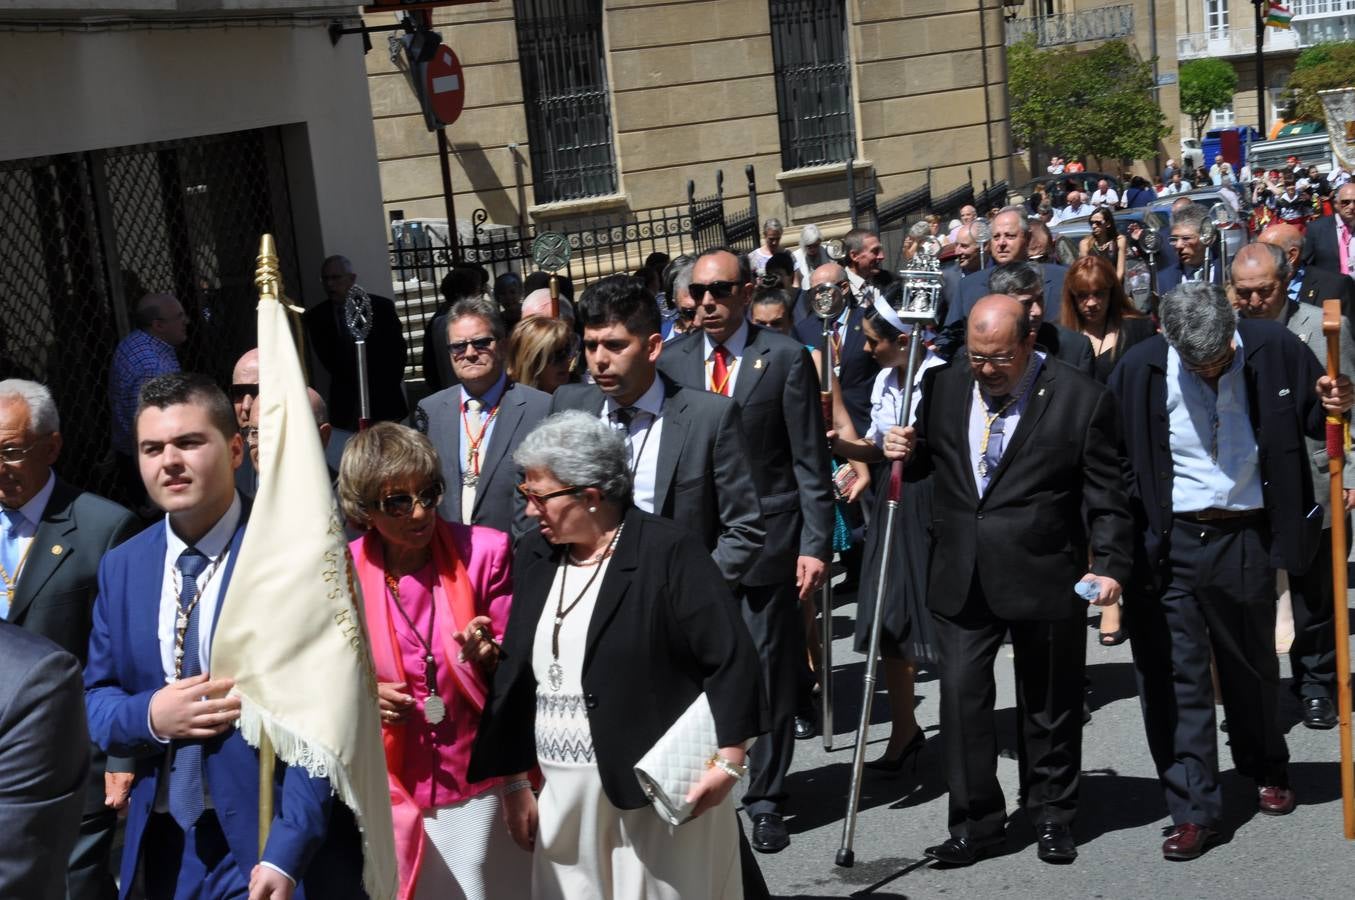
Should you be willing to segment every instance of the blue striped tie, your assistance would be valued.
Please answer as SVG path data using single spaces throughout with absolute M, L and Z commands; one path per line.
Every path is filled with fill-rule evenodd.
M 169 776 L 168 799 L 169 810 L 176 822 L 186 832 L 198 821 L 204 810 L 203 767 L 203 747 L 200 741 L 191 739 L 175 740 Z M 192 602 L 198 595 L 197 579 L 208 565 L 207 557 L 195 548 L 190 547 L 181 554 L 176 565 L 182 577 L 182 588 L 178 600 L 181 610 L 188 610 L 188 618 L 183 645 L 183 653 L 180 676 L 186 678 L 200 674 L 202 670 L 199 652 L 199 628 L 201 604 Z

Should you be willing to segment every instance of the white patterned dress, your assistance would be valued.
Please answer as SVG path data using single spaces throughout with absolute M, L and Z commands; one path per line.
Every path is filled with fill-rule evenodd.
M 549 672 L 552 663 L 551 640 L 563 572 L 566 608 L 593 574 L 593 568 L 569 566 L 558 569 L 535 633 L 533 667 L 538 687 L 535 725 L 537 756 L 546 783 L 539 799 L 539 824 L 533 863 L 532 896 L 538 900 L 685 900 L 692 898 L 742 900 L 738 840 L 732 793 L 722 805 L 679 827 L 669 826 L 650 808 L 618 810 L 606 797 L 596 765 L 581 680 L 586 634 L 609 559 L 577 606 L 565 617 L 559 636 L 561 679 L 559 690 L 552 690 Z

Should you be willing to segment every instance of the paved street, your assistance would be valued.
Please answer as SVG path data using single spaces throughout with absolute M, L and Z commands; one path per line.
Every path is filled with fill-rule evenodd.
M 992 897 L 1091 898 L 1181 897 L 1190 898 L 1331 898 L 1350 895 L 1355 869 L 1355 844 L 1342 838 L 1337 731 L 1315 732 L 1298 724 L 1299 710 L 1285 692 L 1292 780 L 1300 805 L 1288 818 L 1257 816 L 1251 783 L 1235 776 L 1227 749 L 1221 749 L 1227 810 L 1225 841 L 1194 862 L 1168 863 L 1159 856 L 1163 829 L 1169 822 L 1145 744 L 1127 644 L 1109 650 L 1096 645 L 1096 618 L 1088 617 L 1089 703 L 1095 716 L 1085 731 L 1081 811 L 1076 830 L 1081 856 L 1072 866 L 1055 867 L 1037 860 L 1032 829 L 1019 812 L 1008 829 L 1008 854 L 966 869 L 934 870 L 923 861 L 922 849 L 946 837 L 946 795 L 940 769 L 941 741 L 929 739 L 914 777 L 866 776 L 855 844 L 856 866 L 847 870 L 833 865 L 841 835 L 865 660 L 849 647 L 856 598 L 843 594 L 835 610 L 836 712 L 834 751 L 824 752 L 821 739 L 798 742 L 790 783 L 790 848 L 775 856 L 758 855 L 773 896 L 782 898 L 863 897 L 885 898 Z M 1018 773 L 1014 756 L 1014 693 L 1008 647 L 996 663 L 999 735 L 1010 751 L 999 762 L 999 773 L 1009 805 L 1014 803 Z M 931 739 L 937 735 L 939 685 L 925 673 L 918 685 L 918 718 Z M 887 735 L 886 699 L 882 686 L 873 705 L 870 759 L 880 755 Z

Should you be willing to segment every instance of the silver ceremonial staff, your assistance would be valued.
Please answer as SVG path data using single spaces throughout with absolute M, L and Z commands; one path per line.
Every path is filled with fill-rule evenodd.
M 829 429 L 833 429 L 833 376 L 839 368 L 837 347 L 833 345 L 834 324 L 846 306 L 846 297 L 836 284 L 823 284 L 814 289 L 812 307 L 815 314 L 821 318 L 823 346 L 820 370 L 820 397 L 825 425 Z M 833 592 L 830 572 L 822 587 L 818 613 L 820 645 L 819 664 L 821 699 L 821 727 L 824 750 L 831 751 L 834 736 L 832 690 L 832 624 Z
M 978 248 L 980 262 L 979 269 L 985 268 L 988 243 L 992 236 L 991 226 L 988 220 L 984 218 L 979 218 L 972 225 L 971 234 Z M 1049 252 L 1053 252 L 1052 246 Z
M 371 415 L 368 379 L 368 366 L 365 342 L 370 333 L 373 320 L 373 312 L 371 298 L 363 288 L 355 284 L 348 291 L 345 299 L 344 316 L 346 326 L 355 343 L 359 397 L 359 430 L 365 430 L 370 424 Z
M 1158 297 L 1158 286 L 1157 255 L 1161 247 L 1161 235 L 1157 229 L 1149 227 L 1145 223 L 1138 240 L 1138 245 L 1145 258 L 1149 272 L 1149 278 L 1148 313 L 1156 320 Z
M 1212 206 L 1209 211 L 1209 217 L 1214 226 L 1215 240 L 1217 244 L 1220 262 L 1222 269 L 1222 281 L 1225 286 L 1231 283 L 1230 259 L 1228 254 L 1227 235 L 1225 229 L 1229 229 L 1240 221 L 1238 213 L 1225 201 L 1220 201 Z
M 854 864 L 853 843 L 878 661 L 877 654 L 884 607 L 888 591 L 889 564 L 902 488 L 904 462 L 896 460 L 891 465 L 883 539 L 867 653 L 862 702 L 854 752 L 848 802 L 841 843 L 835 859 L 837 866 L 850 867 Z M 941 244 L 934 238 L 925 241 L 908 268 L 899 273 L 903 283 L 897 314 L 904 323 L 914 325 L 914 331 L 910 343 L 903 389 L 902 416 L 910 421 L 914 377 L 918 363 L 922 326 L 934 320 L 943 285 L 938 259 Z

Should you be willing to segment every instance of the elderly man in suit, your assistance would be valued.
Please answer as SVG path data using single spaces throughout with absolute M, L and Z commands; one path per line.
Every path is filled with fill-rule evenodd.
M 1317 219 L 1307 227 L 1302 250 L 1302 261 L 1305 266 L 1313 266 L 1349 277 L 1355 270 L 1355 261 L 1352 257 L 1352 246 L 1355 242 L 1355 182 L 1347 182 L 1337 190 L 1335 200 L 1335 214 Z
M 259 844 L 258 755 L 235 729 L 240 703 L 228 694 L 233 682 L 211 677 L 212 639 L 218 612 L 229 599 L 229 586 L 249 514 L 234 485 L 234 471 L 245 453 L 230 400 L 213 382 L 200 375 L 176 374 L 154 379 L 143 388 L 135 426 L 141 473 L 152 500 L 166 513 L 164 519 L 103 555 L 85 673 L 86 704 L 91 737 L 107 751 L 136 758 L 120 877 L 121 897 L 129 897 L 140 873 L 147 900 L 176 898 L 278 900 L 362 897 L 360 840 L 351 813 L 335 799 L 329 781 L 279 763 L 276 773 L 277 793 L 270 832 L 261 854 Z
M 1223 813 L 1211 672 L 1212 656 L 1229 726 L 1229 741 L 1238 774 L 1253 781 L 1258 812 L 1276 817 L 1293 811 L 1296 799 L 1288 781 L 1288 753 L 1278 713 L 1279 668 L 1274 648 L 1276 568 L 1300 575 L 1310 568 L 1322 526 L 1302 436 L 1322 436 L 1325 411 L 1348 411 L 1355 397 L 1348 378 L 1329 379 L 1305 345 L 1279 322 L 1238 318 L 1223 291 L 1214 285 L 1185 283 L 1164 297 L 1159 309 L 1162 333 L 1130 348 L 1112 374 L 1109 386 L 1120 400 L 1128 489 L 1137 527 L 1135 578 L 1123 618 L 1131 639 L 1148 744 L 1162 784 L 1173 826 L 1161 848 L 1166 860 L 1197 859 L 1215 838 Z
M 1277 224 L 1265 228 L 1257 238 L 1259 242 L 1276 246 L 1284 253 L 1288 264 L 1289 277 L 1286 287 L 1288 298 L 1291 302 L 1300 302 L 1320 307 L 1326 299 L 1338 299 L 1341 303 L 1342 314 L 1349 322 L 1355 315 L 1355 282 L 1336 271 L 1302 263 L 1301 255 L 1304 236 L 1295 226 L 1287 224 Z
M 992 292 L 989 285 L 993 267 L 1009 263 L 1027 261 L 1030 224 L 1023 206 L 1009 206 L 1000 211 L 991 221 L 992 234 L 989 243 L 989 258 L 992 265 L 967 275 L 960 280 L 956 298 L 947 308 L 945 326 L 952 326 L 966 318 L 978 299 Z M 1053 262 L 1039 263 L 1044 285 L 1044 297 L 1061 298 L 1066 267 Z
M 1315 500 L 1323 509 L 1323 533 L 1313 562 L 1305 573 L 1292 573 L 1289 579 L 1294 621 L 1294 640 L 1290 648 L 1294 692 L 1302 703 L 1304 726 L 1315 729 L 1331 729 L 1338 723 L 1333 698 L 1336 683 L 1334 615 L 1331 574 L 1331 517 L 1328 468 L 1326 464 L 1325 441 L 1309 438 L 1308 451 Z M 1316 305 L 1292 301 L 1286 289 L 1290 282 L 1289 258 L 1281 248 L 1267 242 L 1245 246 L 1232 262 L 1232 302 L 1240 317 L 1281 322 L 1310 349 L 1323 367 L 1326 362 L 1326 341 L 1322 327 L 1322 310 Z M 1348 322 L 1343 316 L 1340 329 L 1341 371 L 1355 374 L 1355 347 Z M 1344 508 L 1337 513 L 1346 515 L 1355 504 L 1355 471 L 1345 472 Z
M 866 313 L 863 308 L 848 303 L 832 325 L 833 365 L 842 389 L 843 403 L 859 434 L 864 434 L 869 429 L 872 388 L 880 367 L 866 348 L 861 322 Z M 812 274 L 809 285 L 810 295 L 821 285 L 836 285 L 840 287 L 850 283 L 848 272 L 839 264 L 830 262 L 818 267 Z M 817 346 L 823 342 L 823 322 L 816 316 L 809 316 L 796 324 L 793 335 L 803 344 Z
M 65 900 L 68 895 L 67 864 L 78 836 L 90 757 L 78 660 L 50 641 L 8 623 L 0 623 L 0 826 L 7 837 L 0 844 L 0 896 L 25 900 Z
M 598 415 L 625 433 L 631 454 L 635 504 L 642 509 L 679 522 L 700 536 L 727 581 L 736 585 L 751 570 L 763 546 L 765 531 L 737 405 L 731 399 L 683 386 L 658 372 L 657 364 L 663 349 L 658 311 L 639 279 L 617 274 L 591 285 L 578 301 L 584 330 L 583 346 L 593 384 L 564 385 L 553 395 L 551 412 L 578 409 Z
M 1209 211 L 1200 203 L 1177 201 L 1182 204 L 1179 209 L 1173 205 L 1169 243 L 1177 256 L 1177 264 L 1164 266 L 1158 272 L 1158 291 L 1164 294 L 1184 282 L 1196 282 L 1201 281 L 1218 285 L 1223 285 L 1223 268 L 1217 260 L 1211 258 L 1211 254 L 1201 239 L 1201 230 L 1204 222 L 1209 216 Z
M 761 556 L 744 577 L 739 593 L 744 617 L 760 654 L 772 712 L 772 730 L 750 750 L 750 780 L 743 803 L 753 822 L 752 847 L 763 852 L 778 852 L 790 842 L 780 811 L 787 797 L 785 781 L 793 750 L 798 668 L 806 650 L 797 605 L 822 585 L 831 553 L 832 501 L 830 466 L 817 381 L 808 352 L 796 340 L 750 324 L 744 315 L 753 291 L 752 276 L 744 256 L 720 247 L 698 256 L 689 290 L 701 310 L 703 330 L 674 341 L 662 354 L 658 368 L 669 378 L 689 388 L 731 396 L 740 409 L 767 537 Z
M 502 319 L 490 303 L 479 299 L 457 301 L 445 316 L 449 350 L 457 383 L 420 401 L 415 414 L 416 427 L 430 437 L 442 461 L 445 492 L 438 512 L 448 521 L 492 527 L 519 537 L 529 529 L 524 501 L 515 488 L 521 479 L 511 455 L 526 434 L 550 413 L 551 395 L 508 380 L 505 370 L 506 334 Z
M 322 264 L 321 277 L 326 299 L 305 311 L 303 318 L 305 332 L 316 357 L 329 375 L 328 405 L 335 428 L 345 432 L 355 432 L 359 426 L 359 391 L 355 344 L 345 318 L 347 296 L 357 277 L 347 257 L 337 255 L 327 258 Z M 409 413 L 403 385 L 408 350 L 394 303 L 390 298 L 371 295 L 373 317 L 370 332 L 366 339 L 367 375 L 372 421 L 401 421 Z
M 86 656 L 100 559 L 105 552 L 137 532 L 139 521 L 124 508 L 63 482 L 52 470 L 62 445 L 58 410 L 48 388 L 35 382 L 13 379 L 0 382 L 0 547 L 0 569 L 5 581 L 0 600 L 0 618 L 47 638 L 82 662 Z M 115 761 L 105 784 L 105 756 L 96 748 L 92 755 L 79 834 L 67 872 L 70 900 L 104 900 L 117 894 L 108 863 L 116 825 L 115 807 L 124 804 L 132 767 L 128 761 Z
M 1006 635 L 1011 632 L 1023 740 L 1018 743 L 1025 809 L 1036 828 L 1038 858 L 1053 863 L 1071 862 L 1078 856 L 1071 828 L 1076 813 L 1081 755 L 1086 606 L 1075 585 L 1101 606 L 1115 604 L 1130 573 L 1131 528 L 1117 451 L 1116 402 L 1097 382 L 1038 351 L 1027 311 L 1015 298 L 992 294 L 975 305 L 967 325 L 968 364 L 939 368 L 925 380 L 916 425 L 888 432 L 883 449 L 888 457 L 907 459 L 911 468 L 935 472 L 934 547 L 928 596 L 941 658 L 941 729 L 946 742 L 950 838 L 924 852 L 946 866 L 966 866 L 998 851 L 1004 841 L 1006 807 L 996 773 L 993 665 Z

